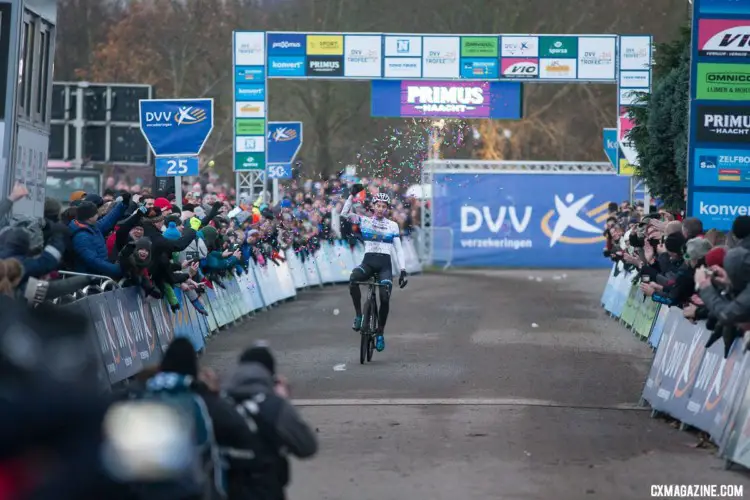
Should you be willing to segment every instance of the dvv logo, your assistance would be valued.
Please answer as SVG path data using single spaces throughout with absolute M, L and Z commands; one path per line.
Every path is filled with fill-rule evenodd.
M 288 127 L 277 127 L 273 132 L 269 133 L 269 138 L 276 142 L 285 142 L 290 141 L 296 139 L 297 135 L 296 130 L 292 129 Z
M 190 106 L 183 106 L 178 108 L 178 113 L 175 118 L 178 125 L 193 125 L 205 121 L 207 117 L 207 113 L 204 109 Z
M 582 214 L 580 213 L 593 198 L 592 193 L 576 201 L 574 194 L 568 193 L 564 202 L 555 194 L 555 209 L 550 211 L 542 218 L 541 229 L 550 239 L 550 248 L 554 246 L 559 242 L 570 244 L 592 244 L 605 240 L 603 234 L 603 226 L 596 226 L 591 221 L 602 223 L 608 218 L 606 202 Z M 565 234 L 570 230 L 574 230 L 578 233 L 591 234 L 597 234 L 597 236 L 571 236 Z M 557 215 L 553 228 L 550 227 L 551 220 Z
M 523 215 L 520 219 L 516 207 L 512 206 L 509 207 L 501 206 L 494 210 L 487 206 L 484 206 L 480 208 L 471 206 L 462 206 L 460 215 L 461 217 L 461 233 L 471 233 L 479 231 L 485 224 L 489 231 L 496 234 L 504 229 L 507 231 L 508 225 L 506 218 L 509 220 L 511 226 L 516 233 L 523 233 L 528 227 L 532 214 L 532 207 L 526 206 L 523 211 Z

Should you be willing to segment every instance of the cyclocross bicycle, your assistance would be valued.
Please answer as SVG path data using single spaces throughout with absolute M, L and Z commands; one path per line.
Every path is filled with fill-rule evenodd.
M 375 347 L 375 341 L 378 329 L 378 312 L 377 293 L 378 287 L 385 286 L 379 282 L 379 277 L 376 273 L 369 281 L 356 283 L 359 285 L 368 285 L 368 291 L 364 305 L 363 316 L 360 332 L 361 336 L 360 349 L 360 363 L 371 362 Z

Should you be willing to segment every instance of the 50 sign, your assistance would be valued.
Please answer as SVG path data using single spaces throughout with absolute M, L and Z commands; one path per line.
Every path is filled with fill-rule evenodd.
M 267 169 L 267 173 L 269 178 L 274 179 L 292 179 L 292 169 L 290 164 L 276 164 L 274 165 L 269 165 Z
M 198 157 L 157 157 L 155 161 L 155 173 L 157 177 L 195 176 L 199 176 L 199 162 Z

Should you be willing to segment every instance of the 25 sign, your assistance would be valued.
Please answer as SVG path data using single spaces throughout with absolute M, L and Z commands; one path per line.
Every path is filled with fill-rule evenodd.
M 155 176 L 160 177 L 195 176 L 199 176 L 199 161 L 198 157 L 157 157 L 155 163 Z

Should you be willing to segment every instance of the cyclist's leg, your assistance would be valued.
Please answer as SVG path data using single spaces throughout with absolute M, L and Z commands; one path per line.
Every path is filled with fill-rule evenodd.
M 389 312 L 389 305 L 392 288 L 392 265 L 390 256 L 384 256 L 378 270 L 380 284 L 385 286 L 379 287 L 379 298 L 380 302 L 379 317 L 379 332 L 382 336 L 386 324 Z
M 373 269 L 367 262 L 367 256 L 365 256 L 362 263 L 353 270 L 350 276 L 350 284 L 349 288 L 355 310 L 355 318 L 353 328 L 356 331 L 360 330 L 362 318 L 361 292 L 360 287 L 357 283 L 368 280 L 373 275 Z

